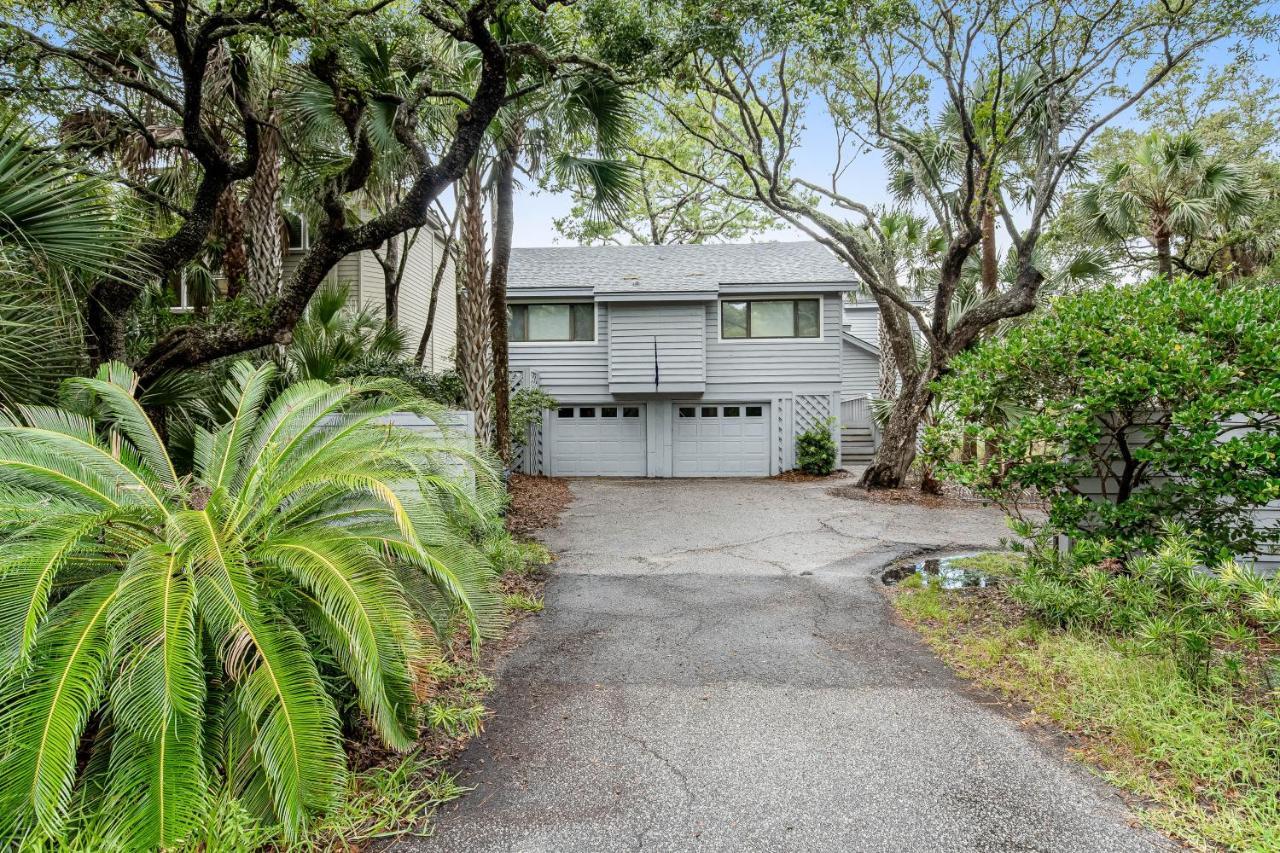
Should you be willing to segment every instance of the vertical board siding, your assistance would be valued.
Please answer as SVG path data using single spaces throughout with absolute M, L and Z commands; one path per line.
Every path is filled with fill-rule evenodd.
M 654 387 L 655 379 L 663 386 L 670 384 L 691 385 L 704 383 L 706 378 L 706 303 L 670 303 L 637 305 L 612 304 L 608 308 L 609 338 L 609 381 L 611 385 L 649 386 L 646 390 L 662 390 Z

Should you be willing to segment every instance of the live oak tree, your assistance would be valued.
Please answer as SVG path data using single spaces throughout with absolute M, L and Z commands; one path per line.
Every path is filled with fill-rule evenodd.
M 738 198 L 753 201 L 825 245 L 849 265 L 881 308 L 885 332 L 881 347 L 891 349 L 902 387 L 882 432 L 882 445 L 862 479 L 870 487 L 900 486 L 914 460 L 919 426 L 934 397 L 933 385 L 956 355 L 975 344 L 992 325 L 1033 311 L 1046 276 L 1038 261 L 1037 244 L 1088 141 L 1207 45 L 1262 25 L 1249 2 L 1186 2 L 1134 5 L 1107 0 L 956 0 L 916 0 L 888 6 L 849 4 L 834 16 L 825 5 L 812 12 L 803 4 L 744 4 L 725 25 L 722 39 L 689 60 L 682 94 L 660 101 L 679 128 L 747 177 L 750 192 L 738 190 L 707 172 L 686 171 Z M 875 262 L 884 236 L 861 188 L 847 186 L 849 159 L 873 151 L 896 161 L 913 176 L 919 206 L 947 241 L 932 276 L 930 305 L 921 306 Z M 983 213 L 994 208 L 1016 264 L 1008 287 L 958 309 L 955 296 L 969 258 L 983 242 Z M 806 112 L 818 103 L 826 107 L 836 128 L 829 182 L 806 181 L 795 169 Z M 949 112 L 955 129 L 946 162 L 940 162 L 936 121 L 940 108 Z
M 636 126 L 624 144 L 624 157 L 631 167 L 634 188 L 618 205 L 602 211 L 593 198 L 576 195 L 570 213 L 553 221 L 559 234 L 583 245 L 614 244 L 694 244 L 734 240 L 778 226 L 778 220 L 760 206 L 720 191 L 707 180 L 689 175 L 702 175 L 737 186 L 740 193 L 749 191 L 745 178 L 734 166 L 724 163 L 696 140 L 682 133 L 677 125 L 662 113 L 641 102 L 636 108 L 639 114 Z M 668 159 L 679 165 L 678 169 L 664 163 Z
M 617 23 L 620 33 L 606 34 L 611 58 L 641 57 L 658 43 L 642 38 L 634 16 L 593 13 L 593 5 L 536 0 L 433 3 L 342 2 L 308 5 L 268 0 L 216 3 L 199 0 L 124 4 L 92 1 L 67 3 L 42 11 L 7 8 L 0 20 L 0 77 L 7 91 L 24 91 L 24 106 L 37 118 L 83 112 L 118 135 L 130 137 L 149 156 L 157 154 L 182 167 L 178 192 L 128 175 L 112 157 L 86 157 L 84 168 L 102 173 L 132 195 L 131 204 L 163 212 L 155 229 L 135 247 L 128 265 L 90 283 L 83 302 L 91 362 L 125 358 L 131 315 L 147 285 L 173 279 L 208 247 L 220 202 L 230 188 L 253 179 L 280 120 L 255 105 L 257 66 L 247 58 L 254 45 L 269 38 L 295 60 L 296 100 L 326 99 L 339 119 L 339 134 L 312 167 L 311 208 L 318 214 L 309 250 L 263 311 L 229 323 L 183 323 L 164 333 L 133 362 L 143 386 L 165 373 L 287 340 L 311 296 L 339 259 L 425 225 L 431 203 L 462 174 L 480 146 L 489 123 L 508 100 L 565 74 L 602 65 L 593 55 L 592 36 Z M 409 164 L 402 192 L 394 204 L 370 217 L 360 197 L 376 172 L 379 148 L 394 148 Z M 388 30 L 413 33 L 388 60 L 394 82 L 367 74 L 355 53 L 362 35 Z M 462 57 L 462 63 L 439 61 L 450 50 Z

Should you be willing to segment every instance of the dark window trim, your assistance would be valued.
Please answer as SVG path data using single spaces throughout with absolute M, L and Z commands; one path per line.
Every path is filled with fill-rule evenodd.
M 823 310 L 821 297 L 801 297 L 803 298 L 785 299 L 772 298 L 750 299 L 726 298 L 720 300 L 720 339 L 728 341 L 753 340 L 815 340 L 823 338 Z M 752 305 L 758 303 L 793 303 L 793 334 L 789 336 L 757 336 L 752 334 L 751 323 Z M 724 307 L 725 303 L 746 305 L 746 335 L 739 337 L 727 336 L 725 332 Z M 799 325 L 800 313 L 798 309 L 799 303 L 816 302 L 818 306 L 818 326 L 816 335 L 799 335 Z
M 525 309 L 525 319 L 523 325 L 525 335 L 524 339 L 518 339 L 512 334 L 510 343 L 563 344 L 584 344 L 597 342 L 598 312 L 594 302 L 578 300 L 574 301 L 555 300 L 551 301 L 516 302 L 509 303 L 509 309 L 513 316 L 517 309 Z M 564 306 L 569 309 L 570 329 L 570 339 L 532 339 L 528 337 L 528 324 L 527 309 L 531 306 Z M 575 305 L 591 305 L 589 337 L 579 339 L 577 326 L 579 313 L 572 310 Z M 509 331 L 514 330 L 516 324 L 511 322 L 509 317 Z

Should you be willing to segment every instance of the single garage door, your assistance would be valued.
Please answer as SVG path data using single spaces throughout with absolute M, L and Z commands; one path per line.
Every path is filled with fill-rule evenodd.
M 675 403 L 674 408 L 673 475 L 679 477 L 714 476 L 767 476 L 769 472 L 769 408 L 767 404 L 727 404 Z
M 549 466 L 551 475 L 557 476 L 645 476 L 647 472 L 646 425 L 644 405 L 578 405 L 559 408 L 553 414 Z

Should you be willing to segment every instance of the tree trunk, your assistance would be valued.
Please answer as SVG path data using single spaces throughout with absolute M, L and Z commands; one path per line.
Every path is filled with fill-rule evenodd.
M 890 332 L 886 323 L 883 308 L 878 314 L 878 346 L 880 351 L 878 393 L 881 399 L 892 400 L 896 398 L 898 391 L 898 372 L 893 349 L 890 345 Z
M 987 298 L 994 296 L 998 291 L 998 259 L 996 241 L 996 229 L 995 212 L 990 198 L 984 206 L 981 223 L 982 231 L 982 295 Z
M 1157 255 L 1158 273 L 1168 278 L 1172 276 L 1171 243 L 1170 233 L 1162 228 L 1157 230 L 1155 237 Z
M 915 458 L 919 426 L 932 400 L 932 392 L 929 388 L 929 383 L 922 377 L 909 386 L 902 389 L 894 405 L 887 423 L 881 432 L 881 443 L 875 458 L 862 475 L 861 484 L 868 488 L 900 488 L 904 482 Z
M 437 264 L 433 278 L 426 319 L 415 355 L 415 364 L 421 366 L 424 362 L 432 333 L 438 307 L 439 292 L 453 251 L 454 238 L 459 217 L 459 213 L 455 211 L 443 240 L 440 260 Z M 435 241 L 435 234 L 432 230 L 431 239 Z
M 245 224 L 244 211 L 237 194 L 235 185 L 231 185 L 223 193 L 219 200 L 215 215 L 213 231 L 223 246 L 221 262 L 221 271 L 227 282 L 226 297 L 231 300 L 238 296 L 247 278 L 248 272 L 245 239 Z
M 250 290 L 256 303 L 266 304 L 280 297 L 282 286 L 284 249 L 281 239 L 281 166 L 280 139 L 278 131 L 273 126 L 263 125 L 260 136 L 259 160 L 251 181 L 245 205 L 245 212 L 250 229 L 248 266 Z
M 504 465 L 511 462 L 512 448 L 509 421 L 510 390 L 508 370 L 508 335 L 506 291 L 514 223 L 513 197 L 514 175 L 519 143 L 520 127 L 510 130 L 510 137 L 500 153 L 496 168 L 494 218 L 494 239 L 492 265 L 489 284 L 491 339 L 494 391 L 494 448 Z
M 988 197 L 983 209 L 982 222 L 982 293 L 984 298 L 993 298 L 999 292 L 998 275 L 998 259 L 996 241 L 996 216 L 993 199 Z M 976 456 L 976 439 L 966 437 L 965 446 L 969 461 Z M 988 439 L 984 444 L 986 458 L 992 458 L 996 452 L 994 439 Z
M 479 167 L 473 164 L 463 177 L 461 191 L 462 198 L 461 223 L 462 263 L 459 300 L 458 337 L 459 365 L 467 405 L 474 412 L 477 444 L 489 444 L 491 440 L 491 422 L 489 402 L 493 379 L 489 338 L 491 328 L 486 269 L 486 240 Z
M 399 292 L 402 278 L 401 253 L 402 235 L 394 235 L 386 241 L 384 252 L 381 256 L 375 256 L 383 272 L 384 284 L 384 320 L 387 327 L 394 328 L 398 325 L 398 314 Z

